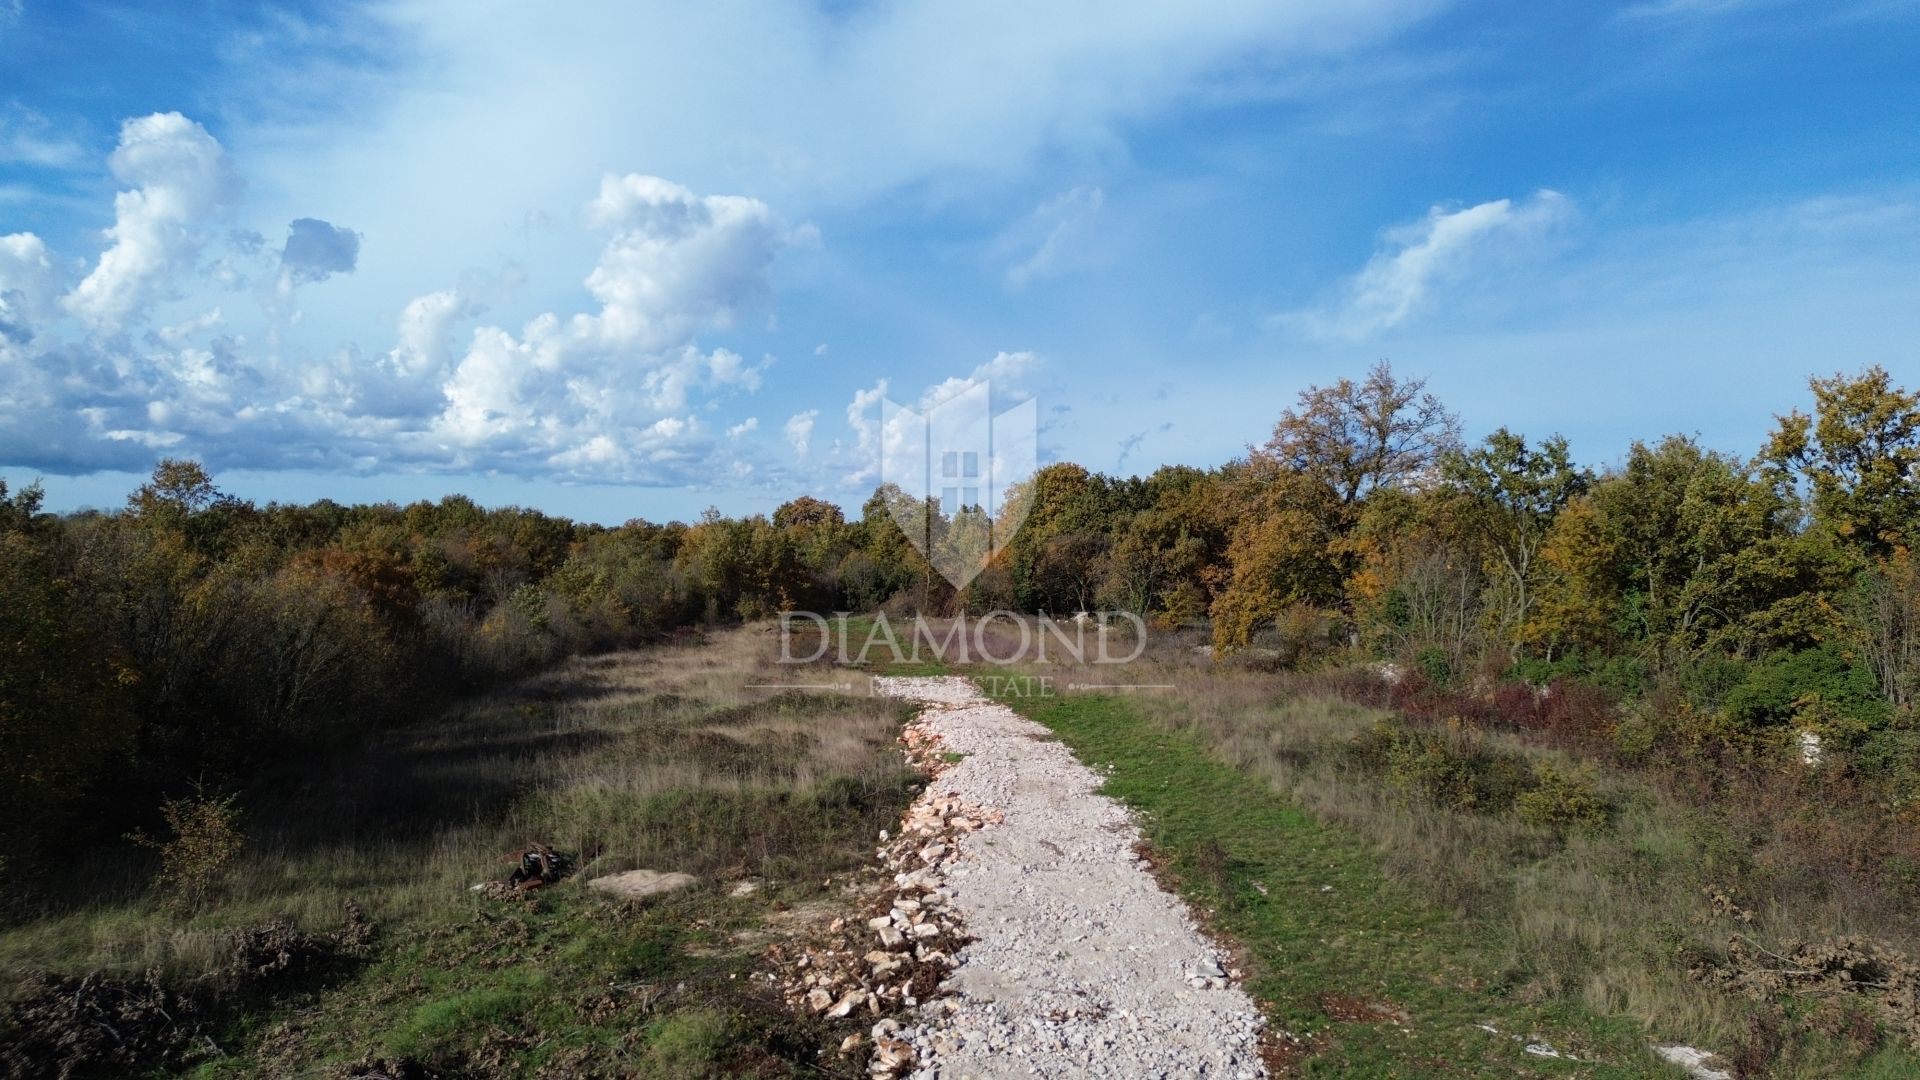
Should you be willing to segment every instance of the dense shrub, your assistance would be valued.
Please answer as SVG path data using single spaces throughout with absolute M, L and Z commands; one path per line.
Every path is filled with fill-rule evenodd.
M 1765 726 L 1791 723 L 1811 702 L 1817 702 L 1824 715 L 1868 729 L 1886 723 L 1889 709 L 1876 684 L 1874 674 L 1864 662 L 1833 644 L 1798 652 L 1776 652 L 1750 667 L 1743 680 L 1724 695 L 1724 707 L 1733 718 L 1747 725 Z
M 1545 686 L 1559 679 L 1580 677 L 1588 674 L 1590 670 L 1583 657 L 1578 654 L 1565 654 L 1552 660 L 1544 657 L 1523 657 L 1516 660 L 1504 673 L 1504 677 L 1510 680 L 1541 686 Z
M 1579 653 L 1570 653 L 1551 660 L 1540 657 L 1525 657 L 1518 660 L 1504 673 L 1505 678 L 1542 687 L 1558 684 L 1575 684 L 1593 687 L 1618 696 L 1638 694 L 1652 685 L 1653 672 L 1644 658 L 1629 655 L 1592 657 Z
M 1563 680 L 1553 684 L 1537 701 L 1535 715 L 1538 728 L 1567 743 L 1602 739 L 1609 734 L 1617 721 L 1617 695 L 1601 686 L 1581 681 Z
M 1680 670 L 1676 681 L 1691 704 L 1700 708 L 1717 708 L 1748 678 L 1751 664 L 1733 656 L 1706 654 L 1694 659 Z
M 1468 730 L 1442 731 L 1418 730 L 1382 723 L 1359 736 L 1351 748 L 1357 760 L 1383 774 L 1396 788 L 1446 808 L 1487 813 L 1504 813 L 1533 781 L 1525 757 L 1491 747 L 1484 738 Z
M 1348 745 L 1349 757 L 1362 767 L 1381 775 L 1396 789 L 1448 810 L 1496 815 L 1512 813 L 1525 823 L 1562 832 L 1600 829 L 1610 821 L 1612 809 L 1589 771 L 1535 763 L 1525 754 L 1498 746 L 1487 737 L 1458 723 L 1432 730 L 1382 722 L 1361 733 Z
M 1853 750 L 1852 766 L 1856 772 L 1870 779 L 1886 793 L 1884 802 L 1890 806 L 1910 808 L 1920 805 L 1920 730 L 1910 725 L 1879 730 L 1867 734 Z
M 1448 651 L 1435 645 L 1419 650 L 1414 657 L 1414 666 L 1433 688 L 1444 690 L 1450 687 L 1454 679 L 1453 661 Z

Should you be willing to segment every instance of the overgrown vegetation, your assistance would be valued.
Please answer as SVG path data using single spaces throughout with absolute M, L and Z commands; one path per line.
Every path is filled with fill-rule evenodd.
M 1369 1076 L 1666 1076 L 1632 1028 L 1556 997 L 1516 994 L 1496 929 L 1481 921 L 1463 922 L 1428 898 L 1420 883 L 1384 873 L 1367 836 L 1299 805 L 1294 790 L 1278 788 L 1248 762 L 1228 763 L 1198 730 L 1178 730 L 1151 717 L 1154 704 L 1078 695 L 1007 695 L 1005 701 L 1058 733 L 1084 761 L 1109 772 L 1105 791 L 1139 809 L 1156 864 L 1236 946 L 1235 959 L 1276 1028 L 1296 1037 L 1277 1046 L 1282 1075 Z M 1357 717 L 1317 717 L 1344 737 L 1367 721 Z M 1381 794 L 1382 812 L 1424 817 L 1389 794 Z M 1543 1043 L 1572 1058 L 1551 1059 L 1527 1053 L 1526 1043 Z M 1338 762 L 1337 737 L 1323 748 Z
M 846 1032 L 797 1018 L 749 977 L 767 940 L 843 910 L 840 882 L 868 865 L 876 832 L 895 823 L 918 783 L 897 752 L 900 703 L 829 693 L 777 695 L 745 684 L 776 681 L 774 638 L 742 628 L 696 643 L 573 661 L 424 721 L 367 737 L 323 757 L 279 766 L 245 797 L 246 848 L 226 866 L 223 887 L 189 910 L 153 902 L 142 852 L 114 846 L 76 854 L 43 912 L 12 927 L 0 943 L 12 1004 L 1 1023 L 9 1074 L 54 1074 L 67 1062 L 81 1075 L 167 1074 L 192 1066 L 202 1075 L 553 1075 L 721 1076 L 855 1073 L 858 1063 L 833 1053 Z M 542 840 L 585 861 L 582 875 L 511 901 L 468 891 L 474 882 L 505 877 L 519 848 Z M 583 879 L 636 866 L 695 873 L 703 884 L 643 907 L 601 897 Z M 201 810 L 188 806 L 181 835 L 194 833 Z

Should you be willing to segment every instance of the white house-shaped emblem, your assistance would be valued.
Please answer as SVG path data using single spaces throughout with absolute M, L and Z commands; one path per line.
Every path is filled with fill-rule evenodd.
M 923 413 L 888 400 L 883 402 L 881 479 L 903 495 L 889 499 L 889 511 L 910 540 L 954 587 L 963 588 L 1014 535 L 1025 516 L 1025 501 L 1010 497 L 1036 471 L 1038 410 L 1031 398 L 993 416 L 989 384 L 983 381 L 971 384 L 934 404 Z

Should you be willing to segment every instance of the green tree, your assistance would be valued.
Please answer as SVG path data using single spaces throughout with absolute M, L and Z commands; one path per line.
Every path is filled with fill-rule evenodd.
M 1626 634 L 1646 645 L 1650 660 L 1659 665 L 1690 657 L 1711 635 L 1745 615 L 1738 598 L 1724 591 L 1728 576 L 1724 568 L 1739 551 L 1785 534 L 1773 494 L 1732 457 L 1701 449 L 1692 439 L 1673 435 L 1652 446 L 1637 441 L 1631 448 L 1624 468 L 1600 481 L 1592 496 L 1615 558 Z
M 1853 378 L 1842 374 L 1809 380 L 1816 404 L 1812 417 L 1797 411 L 1782 417 L 1762 457 L 1782 482 L 1795 477 L 1807 484 L 1815 522 L 1870 556 L 1885 557 L 1898 545 L 1913 546 L 1920 523 L 1920 396 L 1896 387 L 1885 369 L 1874 365 Z
M 1675 436 L 1653 447 L 1635 444 L 1624 469 L 1601 482 L 1592 494 L 1609 536 L 1615 537 L 1625 634 L 1642 643 L 1650 661 L 1667 669 L 1712 652 L 1757 656 L 1777 648 L 1804 646 L 1842 631 L 1834 597 L 1854 571 L 1845 552 L 1826 534 L 1799 531 L 1800 507 L 1795 497 L 1732 456 L 1703 450 L 1690 439 Z
M 0 479 L 0 532 L 25 532 L 33 527 L 41 509 L 44 493 L 42 486 L 37 482 L 10 494 L 8 486 L 4 479 Z
M 1556 514 L 1592 483 L 1590 474 L 1572 464 L 1565 438 L 1556 435 L 1531 448 L 1524 437 L 1501 427 L 1475 449 L 1450 451 L 1442 461 L 1442 474 L 1447 484 L 1468 498 L 1472 516 L 1484 529 L 1496 571 L 1493 576 L 1495 598 L 1489 609 L 1496 621 L 1496 633 L 1503 642 L 1517 643 L 1534 606 L 1538 555 Z
M 1020 525 L 1006 545 L 1007 563 L 1020 604 L 1028 610 L 1082 609 L 1089 605 L 1102 569 L 1094 564 L 1104 552 L 1112 526 L 1111 485 L 1108 479 L 1068 462 L 1041 467 L 1030 479 L 1008 491 L 1005 515 L 1019 519 Z

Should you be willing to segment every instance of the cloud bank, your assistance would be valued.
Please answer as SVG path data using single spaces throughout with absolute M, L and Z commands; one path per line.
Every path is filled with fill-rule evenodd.
M 122 184 L 98 259 L 70 286 L 62 279 L 67 263 L 31 232 L 0 237 L 0 459 L 57 472 L 143 467 L 159 452 L 192 452 L 220 467 L 463 470 L 655 483 L 681 482 L 712 441 L 700 408 L 719 397 L 757 391 L 767 365 L 696 339 L 771 306 L 770 269 L 782 247 L 816 240 L 810 229 L 784 226 L 765 203 L 740 196 L 703 196 L 663 179 L 638 174 L 606 175 L 579 217 L 605 242 L 582 282 L 590 310 L 542 312 L 514 328 L 481 321 L 484 305 L 454 285 L 406 301 L 387 349 L 370 354 L 349 343 L 318 359 L 285 353 L 279 328 L 298 319 L 290 294 L 357 270 L 362 239 L 354 230 L 315 217 L 295 218 L 279 251 L 261 251 L 257 234 L 220 229 L 236 182 L 224 149 L 201 125 L 175 112 L 127 120 L 108 164 Z M 261 293 L 256 332 L 237 329 L 220 306 L 197 308 L 212 290 L 244 309 L 251 268 L 278 286 Z
M 520 5 L 419 0 L 355 6 L 297 27 L 309 51 L 232 41 L 207 82 L 226 127 L 166 111 L 126 119 L 107 165 L 118 190 L 110 223 L 94 241 L 18 232 L 0 241 L 0 460 L 57 473 L 147 466 L 158 453 L 195 453 L 217 468 L 466 473 L 654 484 L 699 483 L 739 471 L 759 424 L 720 411 L 725 401 L 760 390 L 772 360 L 738 340 L 774 309 L 775 267 L 783 252 L 818 244 L 807 215 L 866 215 L 883 199 L 921 205 L 996 197 L 1044 162 L 1122 155 L 1122 130 L 1188 103 L 1232 99 L 1246 71 L 1350 59 L 1423 18 L 1445 0 L 1218 0 L 1201 13 L 1133 0 L 1091 9 L 823 7 L 745 0 L 662 10 L 591 0 L 561 18 Z M 1085 266 L 1107 193 L 1069 183 L 1010 235 L 995 271 L 1015 290 Z M 0 124 L 0 157 L 80 173 L 99 159 L 18 108 Z M 792 465 L 784 448 L 851 470 L 853 448 L 807 424 L 769 420 L 762 479 Z M 775 416 L 812 416 L 802 401 L 780 401 Z

